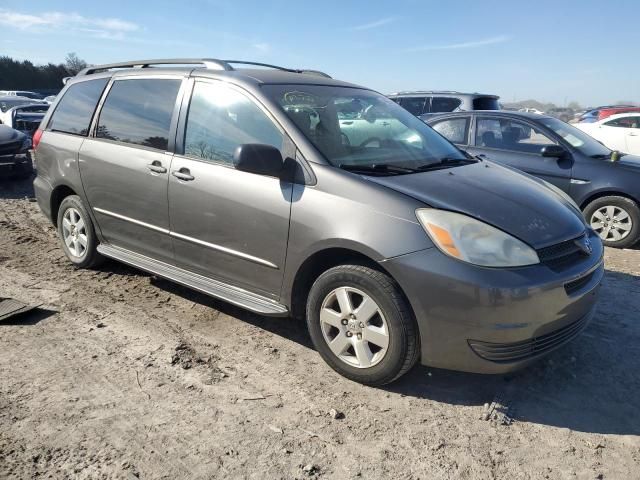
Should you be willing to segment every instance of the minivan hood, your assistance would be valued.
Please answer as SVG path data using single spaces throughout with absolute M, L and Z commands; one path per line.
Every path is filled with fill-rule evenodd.
M 518 238 L 536 249 L 578 237 L 584 232 L 586 227 L 580 214 L 567 202 L 537 179 L 487 161 L 458 167 L 413 174 L 378 177 L 368 176 L 369 180 L 412 197 L 432 207 L 462 213 L 490 224 Z

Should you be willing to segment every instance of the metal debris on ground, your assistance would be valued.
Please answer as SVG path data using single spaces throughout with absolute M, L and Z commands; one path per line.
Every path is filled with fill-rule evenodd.
M 39 307 L 42 304 L 34 305 L 28 305 L 24 303 L 14 299 L 10 298 L 6 298 L 0 297 L 0 322 L 14 316 L 30 311 Z

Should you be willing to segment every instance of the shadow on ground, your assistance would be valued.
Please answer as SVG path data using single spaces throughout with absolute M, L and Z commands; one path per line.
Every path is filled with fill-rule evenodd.
M 0 199 L 13 199 L 34 198 L 33 181 L 35 177 L 27 179 L 0 179 Z
M 479 375 L 435 369 L 419 365 L 398 381 L 382 389 L 386 391 L 422 399 L 456 405 L 480 406 L 498 397 L 509 407 L 509 414 L 518 421 L 543 424 L 585 432 L 608 434 L 640 435 L 640 323 L 636 312 L 640 312 L 640 296 L 628 293 L 640 293 L 640 277 L 618 272 L 607 271 L 597 314 L 580 336 L 545 359 L 522 371 L 508 375 Z M 191 290 L 166 280 L 153 277 L 152 283 L 159 288 L 204 306 L 214 309 L 313 350 L 304 322 L 283 318 L 261 316 Z M 118 274 L 138 274 L 134 269 L 109 262 L 103 268 L 116 270 Z
M 33 326 L 57 313 L 55 310 L 36 308 L 36 309 L 14 315 L 4 320 L 0 321 L 0 328 L 3 326 Z

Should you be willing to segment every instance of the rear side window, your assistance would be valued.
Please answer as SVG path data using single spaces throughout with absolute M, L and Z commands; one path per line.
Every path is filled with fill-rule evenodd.
M 500 110 L 500 106 L 497 98 L 487 97 L 478 97 L 473 100 L 473 110 Z
M 468 131 L 470 122 L 468 117 L 464 117 L 460 118 L 456 118 L 442 121 L 433 125 L 434 129 L 441 134 L 451 142 L 458 144 L 467 144 Z
M 282 149 L 284 136 L 273 122 L 255 103 L 242 93 L 223 84 L 213 84 L 197 82 L 195 85 L 188 113 L 185 136 L 185 154 L 213 162 L 231 165 L 235 149 L 240 145 L 250 143 L 267 144 Z
M 161 150 L 167 150 L 172 116 L 181 80 L 175 79 L 135 79 L 131 80 L 119 80 L 114 83 L 108 94 L 100 113 L 96 134 L 96 138 L 101 138 L 154 148 Z
M 103 78 L 101 79 L 89 80 L 70 86 L 57 106 L 49 124 L 49 129 L 54 131 L 87 136 L 92 117 L 95 110 L 96 106 L 109 79 Z
M 429 101 L 429 97 L 403 97 L 399 99 L 399 104 L 408 111 L 414 115 L 418 116 L 428 112 L 428 108 L 424 105 L 428 105 Z
M 458 98 L 446 97 L 433 97 L 431 103 L 431 113 L 448 112 L 452 112 L 461 105 L 462 101 Z

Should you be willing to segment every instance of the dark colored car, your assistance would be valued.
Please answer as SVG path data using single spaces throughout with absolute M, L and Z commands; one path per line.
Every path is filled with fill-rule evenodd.
M 487 111 L 444 115 L 431 120 L 429 124 L 448 139 L 468 152 L 523 171 L 549 182 L 573 199 L 583 213 L 591 227 L 600 235 L 605 245 L 623 248 L 635 244 L 640 238 L 640 157 L 616 153 L 580 130 L 553 117 L 516 112 L 491 112 Z
M 167 59 L 93 66 L 67 82 L 35 136 L 38 173 L 34 185 L 39 207 L 57 227 L 63 251 L 77 268 L 93 267 L 104 257 L 113 258 L 262 314 L 305 318 L 314 346 L 331 367 L 352 380 L 377 385 L 393 381 L 416 364 L 495 374 L 521 368 L 575 337 L 594 315 L 599 285 L 603 275 L 603 245 L 568 199 L 543 182 L 508 168 L 468 156 L 416 117 L 377 92 L 319 74 L 273 66 L 245 69 L 242 62 L 208 59 Z
M 500 96 L 476 93 L 464 93 L 453 91 L 405 91 L 386 95 L 414 115 L 424 119 L 440 113 L 459 111 L 484 110 L 500 110 L 499 97 Z
M 33 165 L 29 150 L 31 147 L 31 139 L 23 133 L 4 125 L 0 125 L 0 180 L 19 178 L 29 178 L 33 173 Z

